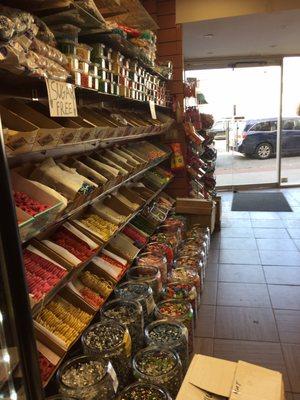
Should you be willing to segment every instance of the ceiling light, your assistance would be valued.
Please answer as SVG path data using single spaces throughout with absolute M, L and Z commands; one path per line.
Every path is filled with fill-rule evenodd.
M 211 33 L 207 34 L 206 34 L 202 37 L 209 39 L 213 38 L 215 36 Z
M 211 51 L 208 51 L 207 54 L 210 55 L 215 54 Z
M 278 46 L 275 44 L 273 44 L 268 47 L 272 48 L 276 48 Z

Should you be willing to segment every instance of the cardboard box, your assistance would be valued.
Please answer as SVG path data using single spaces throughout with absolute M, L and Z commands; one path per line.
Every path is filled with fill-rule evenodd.
M 32 150 L 43 150 L 51 148 L 56 147 L 60 136 L 62 131 L 62 126 L 30 107 L 24 102 L 14 99 L 8 99 L 2 102 L 3 106 L 7 108 L 11 111 L 17 114 L 22 118 L 28 121 L 32 124 L 38 127 L 38 131 L 35 142 L 33 146 Z
M 175 209 L 176 213 L 187 214 L 189 225 L 191 226 L 195 224 L 198 224 L 203 227 L 209 227 L 212 234 L 215 228 L 216 214 L 216 204 L 214 201 L 198 199 L 188 198 L 177 198 L 176 200 Z
M 30 123 L 8 109 L 0 105 L 0 112 L 3 126 L 8 129 L 4 129 L 4 135 L 5 149 L 7 154 L 18 154 L 31 151 L 37 135 L 38 131 L 38 127 Z
M 226 398 L 232 400 L 284 400 L 284 386 L 282 374 L 278 372 L 241 361 L 233 362 L 201 355 L 195 355 L 191 363 L 178 394 L 175 400 L 220 400 Z
M 11 179 L 13 190 L 23 192 L 25 193 L 33 199 L 38 201 L 48 206 L 46 210 L 42 212 L 37 214 L 33 217 L 33 221 L 34 229 L 38 230 L 48 223 L 52 221 L 56 217 L 60 210 L 61 204 L 57 199 L 41 189 L 35 185 L 29 180 L 18 174 L 14 171 L 11 171 Z
M 77 142 L 80 132 L 81 126 L 76 123 L 76 122 L 69 118 L 62 117 L 58 117 L 54 118 L 50 116 L 49 106 L 36 101 L 31 101 L 33 102 L 28 103 L 29 106 L 38 112 L 62 126 L 62 131 L 57 144 L 60 145 L 66 144 L 73 143 Z

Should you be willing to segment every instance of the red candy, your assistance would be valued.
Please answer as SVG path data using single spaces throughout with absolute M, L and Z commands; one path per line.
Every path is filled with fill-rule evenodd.
M 20 208 L 29 215 L 34 216 L 44 211 L 49 208 L 49 206 L 41 203 L 27 195 L 26 193 L 17 191 L 19 192 L 14 192 L 14 198 L 16 206 Z
M 46 383 L 55 368 L 55 365 L 54 365 L 45 357 L 39 352 L 38 355 L 39 359 L 39 363 L 42 381 L 43 384 L 47 384 Z
M 23 258 L 25 269 L 26 276 L 29 292 L 33 297 L 36 301 L 40 301 L 42 297 L 55 287 L 58 282 L 67 274 L 67 271 L 59 267 L 55 264 L 32 252 L 27 249 L 25 249 L 23 253 Z
M 70 231 L 62 226 L 62 227 L 55 232 L 50 239 L 58 245 L 66 249 L 72 254 L 82 261 L 86 260 L 92 256 L 94 251 L 82 240 L 76 236 Z

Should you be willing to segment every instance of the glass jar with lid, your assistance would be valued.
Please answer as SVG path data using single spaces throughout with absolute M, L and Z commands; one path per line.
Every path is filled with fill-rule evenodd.
M 156 266 L 160 271 L 161 275 L 161 279 L 163 284 L 167 282 L 167 278 L 168 264 L 166 256 L 158 252 L 153 251 L 149 251 L 141 254 L 137 257 L 137 265 L 142 266 Z
M 176 351 L 180 358 L 182 365 L 184 375 L 188 368 L 189 361 L 188 342 L 188 331 L 185 325 L 181 323 L 173 321 L 163 320 L 159 320 L 161 321 L 156 321 L 148 325 L 145 330 L 145 340 L 147 345 L 160 346 L 167 347 L 174 351 Z
M 203 261 L 199 260 L 198 256 L 181 256 L 175 260 L 175 269 L 180 269 L 182 268 L 187 269 L 191 269 L 198 273 L 198 274 L 200 278 L 200 285 L 201 287 L 200 291 L 202 292 L 204 286 L 205 270 Z
M 138 265 L 138 266 L 129 268 L 126 275 L 129 281 L 130 280 L 141 282 L 146 282 L 152 288 L 155 301 L 159 300 L 162 290 L 162 280 L 160 271 L 158 267 L 148 265 L 142 266 Z
M 130 385 L 126 388 L 117 396 L 116 400 L 173 400 L 169 394 L 163 387 L 144 382 L 138 382 Z
M 165 388 L 172 396 L 176 397 L 182 382 L 183 375 L 182 372 L 182 367 L 180 359 L 176 352 L 164 347 L 150 346 L 138 352 L 133 359 L 133 374 L 135 379 L 141 382 L 148 382 Z
M 197 305 L 199 309 L 201 298 L 201 279 L 199 275 L 198 271 L 195 270 L 191 268 L 185 268 L 177 268 L 173 269 L 171 274 L 169 276 L 169 281 L 172 282 L 177 281 L 188 284 L 191 284 L 195 286 L 197 294 Z
M 144 319 L 144 324 L 146 325 L 153 321 L 153 314 L 155 307 L 155 303 L 152 290 L 150 286 L 144 282 L 128 281 L 117 286 L 114 291 L 116 297 L 121 299 L 128 300 L 134 300 L 138 301 L 141 305 L 143 309 Z
M 90 326 L 84 333 L 81 338 L 85 355 L 91 355 L 100 357 L 110 361 L 115 369 L 119 383 L 119 387 L 122 388 L 126 386 L 130 379 L 131 346 L 131 340 L 129 332 L 127 328 L 116 321 L 111 320 L 109 321 L 103 321 Z
M 174 258 L 174 254 L 171 246 L 166 243 L 152 242 L 150 242 L 146 247 L 146 252 L 156 252 L 161 255 L 165 255 L 167 259 L 168 271 L 169 273 L 171 269 L 173 264 Z
M 63 364 L 57 373 L 57 379 L 61 396 L 57 398 L 66 399 L 69 397 L 82 400 L 113 400 L 118 389 L 118 379 L 110 361 L 94 356 L 80 356 L 78 357 L 72 358 Z
M 102 319 L 112 320 L 116 321 L 126 326 L 130 334 L 132 345 L 132 354 L 134 354 L 143 347 L 144 339 L 144 323 L 143 310 L 141 304 L 137 301 L 131 300 L 133 301 L 127 300 L 118 299 L 107 302 L 100 311 Z
M 158 303 L 155 309 L 155 316 L 157 320 L 165 319 L 177 322 L 180 322 L 184 324 L 188 330 L 188 343 L 189 353 L 193 352 L 194 333 L 193 310 L 191 305 L 188 301 L 184 300 L 168 299 L 170 300 L 165 300 Z
M 180 299 L 187 300 L 192 306 L 193 310 L 193 314 L 195 323 L 197 319 L 198 301 L 196 286 L 195 288 L 193 282 L 185 282 L 181 280 L 173 278 L 164 288 L 162 295 L 163 299 L 177 299 L 182 300 Z

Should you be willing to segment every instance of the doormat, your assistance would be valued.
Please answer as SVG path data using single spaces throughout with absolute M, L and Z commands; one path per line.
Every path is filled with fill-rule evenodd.
M 245 192 L 241 193 L 235 193 L 233 198 L 231 211 L 255 211 L 278 212 L 292 212 L 291 208 L 283 193 L 277 192 Z

